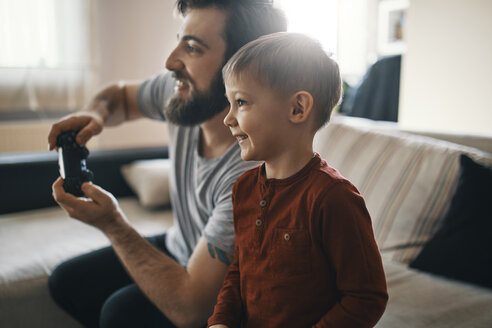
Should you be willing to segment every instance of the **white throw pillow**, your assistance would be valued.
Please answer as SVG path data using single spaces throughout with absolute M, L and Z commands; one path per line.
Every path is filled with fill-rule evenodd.
M 154 159 L 152 160 L 139 160 L 122 166 L 121 169 L 122 174 L 128 184 L 136 194 L 141 205 L 148 208 L 152 208 L 167 205 L 170 203 L 169 179 L 170 163 L 169 159 Z

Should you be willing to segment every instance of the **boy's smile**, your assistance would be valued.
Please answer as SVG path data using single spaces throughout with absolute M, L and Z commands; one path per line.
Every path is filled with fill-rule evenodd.
M 248 138 L 248 136 L 246 135 L 233 135 L 237 140 L 240 145 L 244 140 Z

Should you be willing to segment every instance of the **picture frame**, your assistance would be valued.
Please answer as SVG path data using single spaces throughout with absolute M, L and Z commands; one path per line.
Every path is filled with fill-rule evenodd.
M 391 55 L 402 54 L 406 51 L 405 34 L 405 23 L 407 14 L 407 10 L 409 6 L 409 0 L 383 0 L 379 2 L 378 19 L 378 51 L 379 55 Z

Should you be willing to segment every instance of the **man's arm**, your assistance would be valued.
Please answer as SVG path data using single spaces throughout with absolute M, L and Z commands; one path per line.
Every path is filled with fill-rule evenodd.
M 143 116 L 137 103 L 137 94 L 140 83 L 129 84 L 119 83 L 108 87 L 99 92 L 89 103 L 86 107 L 79 112 L 64 117 L 52 126 L 48 136 L 49 150 L 55 149 L 56 143 L 56 139 L 61 132 L 72 130 L 79 130 L 76 141 L 80 144 L 84 144 L 92 137 L 100 133 L 104 126 L 114 126 L 120 124 L 125 121 L 134 120 Z
M 89 183 L 83 184 L 82 189 L 89 199 L 79 199 L 70 194 L 64 192 L 62 185 L 63 179 L 58 179 L 53 186 L 53 194 L 55 199 L 67 212 L 70 216 L 100 229 L 110 240 L 118 256 L 131 276 L 147 297 L 176 325 L 180 327 L 199 327 L 204 325 L 211 313 L 228 267 L 226 263 L 222 262 L 224 256 L 216 256 L 212 257 L 205 239 L 200 239 L 190 259 L 186 269 L 155 248 L 142 237 L 128 224 L 124 215 L 113 196 L 100 188 Z M 215 256 L 221 250 L 214 248 Z
M 240 322 L 242 315 L 243 309 L 241 297 L 240 283 L 239 260 L 238 261 L 239 250 L 236 243 L 235 248 L 235 255 L 232 263 L 229 267 L 219 294 L 217 298 L 217 303 L 215 306 L 213 315 L 209 318 L 208 322 L 209 328 L 214 328 L 235 327 L 240 326 Z
M 208 252 L 207 241 L 202 237 L 195 248 L 187 267 L 185 268 L 155 248 L 130 227 L 122 221 L 121 224 L 115 225 L 112 229 L 105 232 L 109 238 L 118 256 L 136 283 L 152 302 L 174 323 L 179 327 L 201 327 L 211 314 L 224 277 L 228 267 L 218 259 L 213 259 Z

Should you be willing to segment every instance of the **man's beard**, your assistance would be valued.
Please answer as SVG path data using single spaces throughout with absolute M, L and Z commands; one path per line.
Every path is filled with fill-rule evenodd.
M 188 126 L 197 125 L 211 119 L 224 110 L 228 104 L 227 98 L 225 96 L 225 90 L 220 69 L 218 73 L 213 79 L 209 91 L 206 93 L 198 91 L 192 91 L 188 100 L 181 99 L 179 93 L 177 93 L 171 97 L 164 109 L 164 113 L 166 120 L 177 125 Z M 180 71 L 173 73 L 173 77 L 177 78 L 181 78 L 185 77 Z M 187 79 L 189 84 L 194 83 L 188 77 Z

